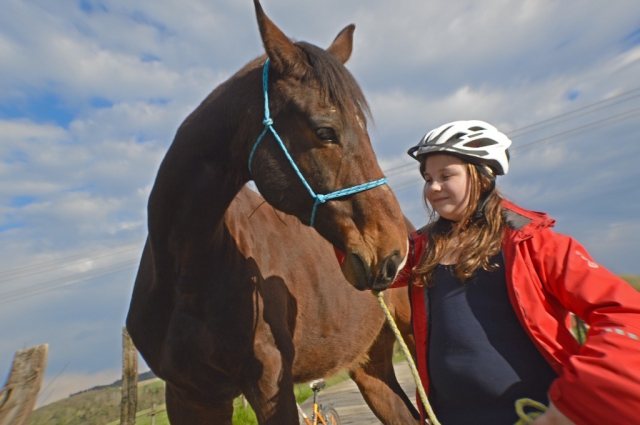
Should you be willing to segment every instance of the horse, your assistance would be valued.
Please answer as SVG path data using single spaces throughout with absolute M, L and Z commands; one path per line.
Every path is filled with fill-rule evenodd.
M 243 393 L 263 425 L 298 424 L 293 385 L 347 369 L 375 414 L 386 424 L 418 423 L 419 416 L 395 378 L 391 362 L 393 337 L 375 298 L 367 289 L 387 289 L 408 257 L 407 228 L 396 199 L 386 184 L 372 149 L 366 128 L 369 112 L 363 93 L 344 65 L 352 53 L 354 24 L 344 28 L 326 51 L 306 42 L 292 42 L 265 14 L 258 0 L 254 0 L 258 25 L 266 54 L 252 61 L 210 93 L 180 126 L 159 168 L 148 202 L 148 231 L 125 323 L 134 343 L 153 372 L 166 381 L 166 405 L 171 424 L 232 424 L 233 400 Z M 410 308 L 405 290 L 391 290 L 384 293 L 404 335 L 409 335 Z M 337 262 L 333 247 L 345 253 L 342 266 Z M 260 195 L 246 186 L 252 180 Z

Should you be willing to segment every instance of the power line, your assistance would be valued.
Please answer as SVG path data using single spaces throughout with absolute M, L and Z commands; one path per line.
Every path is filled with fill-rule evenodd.
M 424 184 L 424 182 L 420 180 L 416 179 L 412 180 L 414 181 L 408 181 L 404 182 L 404 184 L 394 190 L 394 194 L 404 190 L 417 185 L 420 184 Z
M 92 251 L 85 253 L 72 255 L 54 260 L 23 266 L 0 273 L 0 282 L 4 282 L 15 277 L 14 276 L 27 271 L 31 274 L 34 269 L 41 269 L 51 265 L 53 267 L 42 272 L 59 268 L 59 264 L 64 263 L 63 266 L 75 264 L 78 262 L 70 262 L 68 261 L 79 259 L 82 261 L 91 260 L 97 258 L 102 258 L 112 254 L 107 254 L 100 256 L 97 255 L 105 252 L 112 251 L 116 249 L 135 245 L 130 248 L 125 248 L 122 252 L 132 249 L 141 244 L 139 240 L 136 240 Z
M 0 293 L 0 300 L 29 292 L 50 284 L 69 281 L 69 276 L 62 276 L 43 282 L 26 286 L 22 286 L 18 288 L 1 292 Z M 124 265 L 129 265 L 138 262 L 134 259 L 128 259 L 128 260 L 95 268 L 82 272 L 75 273 L 71 276 L 79 277 L 88 276 L 99 274 L 100 271 L 107 270 Z
M 9 296 L 0 297 L 0 305 L 1 305 L 55 290 L 83 283 L 98 277 L 103 277 L 126 271 L 135 269 L 138 263 L 136 260 L 135 262 L 121 263 L 117 265 L 125 264 L 127 266 L 122 266 L 114 270 L 109 271 L 105 273 L 88 274 L 83 278 L 73 280 L 66 280 L 69 278 L 61 278 L 46 282 L 44 282 L 47 286 L 42 285 L 44 284 L 35 285 L 20 293 L 16 293 Z M 115 266 L 105 267 L 94 271 L 113 268 Z
M 48 272 L 84 262 L 124 253 L 131 250 L 141 248 L 138 240 L 125 243 L 86 253 L 65 257 L 55 260 L 21 267 L 0 273 L 0 283 Z M 130 260 L 94 269 L 84 274 L 84 278 L 76 279 L 69 282 L 68 277 L 64 277 L 17 289 L 0 293 L 0 305 L 54 290 L 84 282 L 95 277 L 104 276 L 135 268 L 137 261 Z M 640 97 L 640 94 L 629 97 L 625 97 L 640 90 L 636 88 L 620 94 L 525 126 L 511 132 L 514 138 L 582 116 L 617 105 L 624 102 Z M 512 148 L 512 151 L 518 151 L 563 135 L 580 132 L 599 124 L 610 125 L 627 119 L 640 109 L 636 108 L 590 123 Z M 395 166 L 386 170 L 384 175 L 391 176 L 398 176 L 411 170 L 415 166 L 415 162 Z M 398 192 L 422 183 L 421 181 L 404 181 L 394 192 Z M 102 270 L 107 273 L 101 274 Z
M 49 286 L 61 283 L 66 285 L 70 280 L 70 276 L 62 276 L 54 279 L 27 286 L 23 286 L 18 288 L 0 293 L 0 301 L 36 291 Z M 102 271 L 107 271 L 124 266 L 133 266 L 137 264 L 137 260 L 129 260 L 105 266 L 100 267 L 71 275 L 71 281 L 83 278 L 90 278 L 100 276 Z
M 409 165 L 413 165 L 411 164 L 400 164 L 402 165 L 395 166 L 391 168 L 384 171 L 383 171 L 386 176 L 390 176 L 393 175 L 394 171 L 407 167 Z
M 605 103 L 610 102 L 615 99 L 626 96 L 629 94 L 640 91 L 640 87 L 639 87 L 609 98 L 601 100 L 567 112 L 525 126 L 510 132 L 510 134 L 518 133 L 530 128 L 535 127 L 541 124 L 550 122 L 566 116 L 574 114 L 581 111 L 586 110 L 598 105 Z M 613 103 L 589 112 L 589 113 L 619 104 L 638 97 L 640 96 L 640 94 Z M 582 114 L 578 116 L 585 115 Z M 525 134 L 530 132 L 526 132 Z
M 509 134 L 513 135 L 527 129 L 541 125 L 555 120 L 564 117 L 586 110 L 605 103 L 612 103 L 603 107 L 590 111 L 589 113 L 608 108 L 621 103 L 640 97 L 640 94 L 613 102 L 612 101 L 636 92 L 640 92 L 640 86 L 606 99 L 600 100 L 576 109 L 524 126 L 510 132 Z M 390 176 L 403 173 L 406 167 L 410 167 L 416 163 L 411 162 L 410 163 L 402 164 L 395 166 L 383 171 L 385 175 Z M 136 241 L 131 241 L 126 243 L 105 248 L 94 252 L 95 253 L 134 243 L 140 243 Z M 92 253 L 81 254 L 64 258 L 59 260 L 52 260 L 53 263 L 92 254 Z M 27 266 L 6 272 L 11 273 L 25 268 L 29 268 L 43 265 L 49 263 L 44 263 L 34 266 Z M 403 170 L 399 173 L 394 172 L 398 170 Z M 522 134 L 513 137 L 520 137 Z M 586 114 L 581 114 L 577 116 L 582 116 Z
M 529 149 L 534 145 L 552 140 L 554 138 L 570 134 L 583 132 L 596 125 L 607 126 L 621 122 L 635 116 L 640 112 L 640 108 L 636 108 L 631 110 L 580 126 L 533 141 L 526 144 L 515 147 L 510 151 L 519 151 L 523 149 Z M 413 182 L 407 181 L 403 185 L 393 190 L 396 193 L 419 184 L 424 184 L 419 179 Z
M 513 139 L 517 138 L 535 131 L 539 131 L 544 128 L 551 127 L 560 123 L 564 122 L 598 111 L 609 108 L 614 106 L 640 97 L 640 94 L 622 99 L 621 98 L 640 91 L 640 86 L 609 98 L 598 101 L 570 111 L 533 123 L 509 132 L 509 136 Z M 395 176 L 406 173 L 415 163 L 406 163 L 389 169 L 384 173 L 389 177 Z M 552 124 L 549 123 L 563 117 L 567 117 L 592 108 L 609 102 L 609 104 L 591 110 L 585 113 L 579 114 Z M 543 124 L 547 124 L 537 129 L 530 129 Z M 515 146 L 512 151 L 521 148 Z M 615 99 L 621 99 L 614 102 Z
M 77 255 L 29 267 L 23 267 L 19 269 L 15 269 L 0 275 L 0 284 L 13 280 L 22 279 L 26 277 L 49 272 L 79 264 L 89 261 L 93 261 L 120 254 L 134 250 L 138 250 L 142 248 L 139 241 L 134 243 L 136 244 L 130 247 L 131 243 L 119 245 L 120 247 L 127 246 L 125 249 L 114 250 L 113 248 L 102 249 L 91 253 Z M 94 255 L 99 253 L 104 253 L 101 255 Z M 43 267 L 47 265 L 52 265 L 49 267 Z M 22 271 L 24 273 L 18 273 Z M 70 259 L 73 261 L 68 261 Z
M 38 397 L 38 399 L 42 397 L 51 384 L 53 384 L 62 373 L 67 367 L 69 363 L 68 361 L 65 365 L 52 380 L 47 384 L 43 390 L 41 390 L 40 394 Z M 52 393 L 55 388 L 55 386 L 43 401 L 41 404 L 43 405 Z
M 605 123 L 610 121 L 615 120 L 615 123 L 623 121 L 634 116 L 640 109 L 640 107 L 634 109 L 599 120 L 559 133 L 518 146 L 517 146 L 510 151 L 518 151 L 522 149 L 527 148 L 535 144 L 543 142 L 549 141 L 554 138 L 577 132 L 583 131 L 591 127 Z

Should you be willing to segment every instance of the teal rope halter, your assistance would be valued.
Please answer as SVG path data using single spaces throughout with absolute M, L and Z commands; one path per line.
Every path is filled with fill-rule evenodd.
M 269 130 L 272 133 L 285 154 L 290 163 L 311 196 L 315 201 L 312 210 L 310 222 L 310 227 L 314 226 L 316 212 L 318 205 L 322 204 L 329 200 L 346 196 L 371 189 L 387 183 L 387 179 L 385 178 L 354 186 L 353 187 L 332 192 L 328 194 L 316 194 L 310 186 L 296 165 L 278 134 L 273 127 L 273 121 L 270 116 L 268 93 L 268 79 L 269 59 L 266 59 L 263 69 L 263 84 L 264 100 L 265 118 L 263 119 L 264 129 L 253 146 L 249 156 L 249 170 L 251 173 L 251 166 L 255 152 L 259 144 Z

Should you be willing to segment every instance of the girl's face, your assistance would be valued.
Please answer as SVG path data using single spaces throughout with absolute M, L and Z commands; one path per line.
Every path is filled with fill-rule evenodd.
M 440 216 L 446 219 L 456 222 L 462 220 L 470 199 L 470 177 L 466 163 L 457 157 L 445 154 L 434 154 L 427 157 L 424 167 L 424 176 L 425 182 L 424 195 L 434 211 Z

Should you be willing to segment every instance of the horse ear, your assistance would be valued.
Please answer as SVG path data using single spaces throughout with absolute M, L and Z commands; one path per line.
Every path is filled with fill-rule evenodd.
M 351 24 L 344 28 L 336 37 L 331 45 L 326 51 L 331 54 L 343 63 L 343 64 L 347 62 L 352 52 L 353 44 L 353 34 L 355 29 L 355 25 Z
M 265 14 L 260 4 L 259 0 L 254 0 L 255 10 L 261 36 L 265 50 L 270 59 L 270 64 L 280 72 L 299 75 L 304 71 L 304 67 L 307 63 L 306 58 L 302 52 Z

